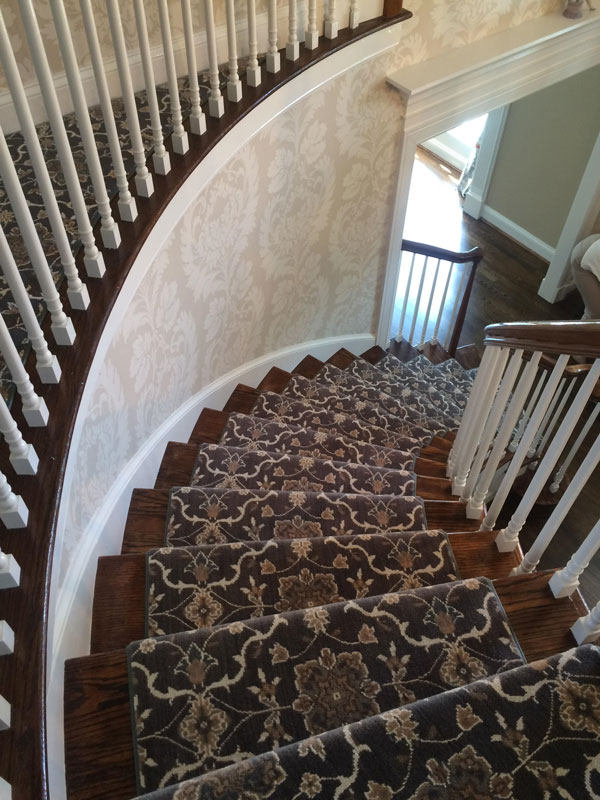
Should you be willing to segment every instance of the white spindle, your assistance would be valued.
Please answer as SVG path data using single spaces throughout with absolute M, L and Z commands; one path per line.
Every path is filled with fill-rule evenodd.
M 254 87 L 259 86 L 261 82 L 261 67 L 259 66 L 257 57 L 258 53 L 258 48 L 256 18 L 256 5 L 255 0 L 247 0 L 248 26 L 249 57 L 246 75 L 248 85 Z
M 424 258 L 418 290 L 414 308 L 412 321 L 408 339 L 409 343 L 413 344 L 413 337 L 417 321 L 426 275 L 428 263 L 428 258 L 426 255 Z
M 171 136 L 172 145 L 174 152 L 183 156 L 189 149 L 188 135 L 184 128 L 177 79 L 177 73 L 175 61 L 167 0 L 158 0 L 159 19 L 169 92 L 172 124 L 173 128 Z
M 552 493 L 556 493 L 558 490 L 567 470 L 597 418 L 600 413 L 600 403 L 596 403 L 592 412 L 586 422 L 577 438 L 557 472 L 552 483 L 549 488 Z
M 559 427 L 537 469 L 531 478 L 530 483 L 507 527 L 498 534 L 496 541 L 499 550 L 504 551 L 513 550 L 517 546 L 519 533 L 525 522 L 536 500 L 551 474 L 568 440 L 571 435 L 600 376 L 600 357 L 594 363 L 571 405 L 565 418 Z M 526 430 L 524 438 L 528 435 Z
M 18 587 L 20 583 L 20 576 L 21 572 L 20 567 L 13 555 L 4 553 L 0 550 L 0 590 L 14 588 Z
M 0 266 L 25 326 L 30 341 L 36 355 L 36 370 L 43 383 L 58 383 L 61 373 L 60 367 L 56 358 L 50 351 L 34 311 L 3 230 L 0 228 Z M 0 332 L 2 332 L 3 342 L 1 349 L 17 386 L 25 377 L 29 380 L 22 363 L 20 357 L 4 321 L 0 314 Z M 37 423 L 45 425 L 45 420 Z
M 297 32 L 297 0 L 289 0 L 288 5 L 288 39 L 286 45 L 286 58 L 289 60 L 294 61 L 299 58 L 299 42 Z
M 136 170 L 135 181 L 137 193 L 143 197 L 149 197 L 154 193 L 153 179 L 146 166 L 146 159 L 130 71 L 118 0 L 106 0 L 107 11 L 121 88 L 122 98 L 124 104 Z
M 25 369 L 2 316 L 0 314 L 0 351 L 4 358 L 17 390 L 22 399 L 22 410 L 24 418 L 31 427 L 41 427 L 47 424 L 49 413 L 45 401 L 35 393 L 33 386 Z
M 30 157 L 38 185 L 48 217 L 67 282 L 67 294 L 71 308 L 84 311 L 89 305 L 90 301 L 87 288 L 80 279 L 64 224 L 43 154 L 36 129 L 11 45 L 9 36 L 0 10 L 0 57 L 22 132 Z
M 161 175 L 167 175 L 171 169 L 170 156 L 164 145 L 164 137 L 157 96 L 151 52 L 148 34 L 146 17 L 144 7 L 144 0 L 134 0 L 134 7 L 141 59 L 153 140 L 153 152 L 152 156 L 153 166 L 156 172 Z
M 305 34 L 305 47 L 309 50 L 314 50 L 318 45 L 319 34 L 317 24 L 317 0 L 308 0 L 308 22 Z
M 560 418 L 568 400 L 574 389 L 576 384 L 576 379 L 570 379 L 569 383 L 554 414 L 541 439 L 537 448 L 537 453 L 543 453 L 550 438 Z
M 469 269 L 469 265 L 465 264 L 463 267 L 459 284 L 449 322 L 447 336 L 443 346 L 445 350 L 448 350 L 452 337 L 455 323 L 458 316 L 461 301 Z M 471 264 L 470 268 L 473 268 Z
M 512 574 L 523 574 L 533 572 L 554 536 L 596 467 L 600 462 L 600 439 L 594 448 L 589 451 L 577 472 L 572 483 L 568 487 L 518 567 L 514 569 Z M 578 584 L 578 577 L 588 564 L 595 551 L 588 552 L 593 539 L 596 549 L 600 546 L 600 522 L 560 573 L 556 573 L 554 584 L 551 583 L 551 588 L 560 586 L 560 594 L 555 591 L 555 596 L 565 596 L 572 593 Z M 587 561 L 582 562 L 583 556 L 587 557 Z
M 516 452 L 523 434 L 534 408 L 544 384 L 550 373 L 545 370 L 543 370 L 532 393 L 526 408 L 520 420 L 512 441 L 509 446 L 510 452 Z
M 102 277 L 105 271 L 104 260 L 96 245 L 78 175 L 55 89 L 52 75 L 46 55 L 32 0 L 18 0 L 31 54 L 54 139 L 78 227 L 78 235 L 84 246 L 84 264 L 89 277 Z
M 119 228 L 113 217 L 104 177 L 80 75 L 79 67 L 64 6 L 63 0 L 50 0 L 51 8 L 60 49 L 85 155 L 95 199 L 101 219 L 101 237 L 106 248 L 115 249 L 119 247 L 121 240 Z
M 51 316 L 51 328 L 55 341 L 60 345 L 69 345 L 74 342 L 76 335 L 72 321 L 65 313 L 59 296 L 42 246 L 12 159 L 1 126 L 0 129 L 0 174 L 34 270 L 45 302 Z
M 579 645 L 596 641 L 600 636 L 600 602 L 598 602 L 590 612 L 585 616 L 580 617 L 571 628 L 574 637 Z
M 472 430 L 472 422 L 474 415 L 480 407 L 480 401 L 487 388 L 492 369 L 496 361 L 496 355 L 495 348 L 486 347 L 474 382 L 470 392 L 460 425 L 448 458 L 446 473 L 448 477 L 455 478 L 458 470 L 458 458 L 465 440 L 470 434 Z
M 0 394 L 0 431 L 8 445 L 10 454 L 9 459 L 16 473 L 23 475 L 36 475 L 39 459 L 32 445 L 25 442 L 21 433 L 9 410 L 3 397 Z
M 0 620 L 0 656 L 13 654 L 14 650 L 15 641 L 14 632 L 5 620 Z
M 239 102 L 242 98 L 242 85 L 239 78 L 238 69 L 237 41 L 235 11 L 234 0 L 225 0 L 226 6 L 226 18 L 228 45 L 228 51 L 229 59 L 228 63 L 229 71 L 227 86 L 227 95 L 230 102 Z
M 462 494 L 476 450 L 485 429 L 485 425 L 489 415 L 511 350 L 504 347 L 494 347 L 489 362 L 486 362 L 486 381 L 478 397 L 478 402 L 465 421 L 467 428 L 455 451 L 456 455 L 454 460 L 452 494 L 457 495 Z
M 4 524 L 7 529 L 16 529 L 26 527 L 28 519 L 28 510 L 21 496 L 18 496 L 14 494 L 4 474 L 0 471 L 0 519 Z
M 400 341 L 403 335 L 403 329 L 409 298 L 414 268 L 416 253 L 413 253 L 412 255 L 404 297 L 401 315 L 398 330 L 397 340 Z
M 533 458 L 538 448 L 541 439 L 549 425 L 555 408 L 557 405 L 565 389 L 567 383 L 566 378 L 563 378 L 558 387 L 547 410 L 535 436 L 528 452 L 528 458 Z
M 541 352 L 535 352 L 532 356 L 520 378 L 493 445 L 491 453 L 487 459 L 483 473 L 477 482 L 475 490 L 467 505 L 467 517 L 471 519 L 479 519 L 483 511 L 484 502 L 494 482 L 500 462 L 505 454 L 512 432 L 535 378 Z
M 11 800 L 12 796 L 12 789 L 10 784 L 2 778 L 0 776 L 0 798 L 3 800 Z
M 0 694 L 0 731 L 9 729 L 11 722 L 11 707 L 7 700 Z
M 224 113 L 224 101 L 220 89 L 219 68 L 215 27 L 213 0 L 204 0 L 205 18 L 209 67 L 210 90 L 209 105 L 209 114 L 214 117 L 220 118 Z
M 447 277 L 442 297 L 440 303 L 435 328 L 431 339 L 432 343 L 437 343 L 439 331 L 444 311 L 446 299 L 451 280 L 454 264 L 450 263 Z
M 527 455 L 529 447 L 560 381 L 568 360 L 569 356 L 561 355 L 558 360 L 547 382 L 542 395 L 533 412 L 525 430 L 518 448 L 513 456 L 503 480 L 496 494 L 492 504 L 482 524 L 482 530 L 492 530 L 509 493 Z M 499 547 L 498 537 L 496 541 Z M 511 545 L 510 550 L 514 549 Z
M 423 325 L 422 327 L 420 339 L 418 347 L 421 351 L 423 349 L 433 300 L 440 267 L 440 258 L 437 262 L 430 294 Z
M 279 72 L 281 67 L 280 62 L 280 54 L 278 50 L 278 30 L 277 7 L 277 0 L 268 0 L 268 43 L 269 43 L 266 61 L 267 71 L 271 73 L 275 73 Z
M 522 361 L 523 350 L 519 349 L 514 352 L 509 365 L 505 373 L 484 428 L 472 465 L 467 475 L 461 498 L 464 502 L 469 502 L 490 447 L 497 431 L 502 415 L 514 386 Z
M 201 108 L 196 55 L 195 49 L 193 25 L 191 6 L 190 0 L 181 0 L 182 14 L 186 51 L 191 108 L 189 120 L 191 132 L 196 135 L 201 135 L 206 132 L 206 119 L 204 113 Z
M 324 26 L 324 34 L 326 38 L 331 39 L 337 38 L 339 25 L 336 15 L 336 0 L 328 0 Z
M 137 207 L 136 202 L 129 189 L 128 180 L 123 160 L 120 142 L 116 126 L 100 43 L 98 37 L 91 0 L 80 0 L 81 11 L 93 69 L 96 86 L 104 120 L 113 166 L 113 171 L 119 193 L 118 200 L 118 207 L 121 220 L 132 223 L 137 217 Z
M 360 21 L 359 10 L 359 4 L 358 0 L 351 0 L 350 6 L 349 23 L 349 28 L 353 29 L 358 27 Z

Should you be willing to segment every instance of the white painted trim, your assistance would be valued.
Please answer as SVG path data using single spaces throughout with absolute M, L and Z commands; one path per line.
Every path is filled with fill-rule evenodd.
M 560 237 L 548 270 L 539 288 L 539 295 L 550 303 L 558 302 L 574 289 L 570 268 L 570 255 L 573 248 L 581 239 L 594 232 L 593 226 L 600 212 L 600 182 L 597 178 L 600 174 L 600 133 L 597 138 Z
M 503 133 L 509 107 L 506 105 L 489 113 L 484 130 L 470 188 L 464 200 L 463 212 L 476 219 L 480 218 L 482 207 L 486 200 L 488 191 Z
M 481 218 L 524 247 L 548 262 L 552 260 L 555 250 L 552 246 L 532 234 L 508 218 L 489 206 L 484 204 L 481 210 Z
M 400 263 L 402 235 L 415 152 L 417 144 L 474 117 L 494 110 L 600 63 L 600 13 L 591 11 L 581 20 L 568 20 L 558 14 L 541 17 L 463 47 L 447 50 L 442 55 L 397 71 L 388 77 L 388 81 L 404 95 L 406 104 L 405 127 L 401 140 L 400 160 L 394 212 L 377 334 L 377 344 L 385 348 L 389 344 Z

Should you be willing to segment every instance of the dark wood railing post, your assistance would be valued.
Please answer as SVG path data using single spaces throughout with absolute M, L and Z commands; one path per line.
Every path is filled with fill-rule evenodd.
M 454 326 L 448 352 L 453 357 L 455 356 L 463 326 L 470 297 L 472 290 L 477 269 L 481 259 L 481 255 L 473 260 L 467 285 L 465 289 L 457 317 Z
M 403 0 L 384 0 L 383 11 L 382 17 L 390 17 L 399 14 L 402 10 L 403 4 Z

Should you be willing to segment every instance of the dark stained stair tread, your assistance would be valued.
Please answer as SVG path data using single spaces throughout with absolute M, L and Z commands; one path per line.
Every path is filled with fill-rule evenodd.
M 473 369 L 479 367 L 481 359 L 481 356 L 478 347 L 474 344 L 468 344 L 470 345 L 465 345 L 458 348 L 454 357 L 463 366 L 465 370 Z
M 308 354 L 293 370 L 292 370 L 292 374 L 300 375 L 309 379 L 314 379 L 325 363 Z
M 190 482 L 198 449 L 198 445 L 173 442 L 169 442 L 166 447 L 155 483 L 154 489 L 165 491 L 169 491 L 172 486 L 181 485 L 188 485 Z
M 229 417 L 228 412 L 205 408 L 200 414 L 189 440 L 190 443 L 199 444 L 205 442 L 218 442 Z
M 128 554 L 124 555 L 101 557 L 98 562 L 94 592 L 90 651 L 92 654 L 126 647 L 130 642 L 143 637 L 145 633 L 146 577 L 146 558 L 144 554 Z
M 257 399 L 259 394 L 258 390 L 239 383 L 224 406 L 223 410 L 227 412 L 233 412 L 249 414 Z
M 328 359 L 326 363 L 337 367 L 341 369 L 346 369 L 357 357 L 345 348 L 341 348 Z
M 386 355 L 386 351 L 382 348 L 376 345 L 363 352 L 360 357 L 372 364 L 375 365 Z
M 278 393 L 288 384 L 292 374 L 277 367 L 272 367 L 258 385 L 257 389 L 260 391 L 270 391 Z
M 127 517 L 122 545 L 122 554 L 145 552 L 148 548 L 161 546 L 164 540 L 166 516 L 168 507 L 169 493 L 166 491 L 150 489 L 134 489 Z

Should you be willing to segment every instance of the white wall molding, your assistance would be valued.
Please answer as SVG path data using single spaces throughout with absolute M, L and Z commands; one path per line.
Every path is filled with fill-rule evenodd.
M 568 20 L 558 14 L 541 17 L 460 48 L 448 50 L 439 56 L 397 71 L 388 77 L 388 82 L 403 94 L 406 103 L 405 128 L 401 140 L 399 171 L 391 236 L 378 325 L 377 344 L 386 348 L 389 343 L 400 263 L 402 236 L 412 170 L 417 144 L 477 116 L 501 107 L 600 63 L 600 12 L 589 12 L 579 21 Z
M 506 105 L 489 113 L 484 130 L 470 188 L 464 200 L 463 211 L 475 219 L 479 219 L 482 207 L 486 199 L 503 133 L 506 120 L 510 106 Z
M 554 255 L 555 249 L 550 245 L 532 234 L 508 218 L 489 206 L 484 204 L 481 209 L 481 218 L 524 247 L 550 263 Z

